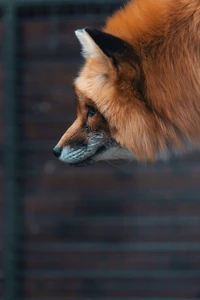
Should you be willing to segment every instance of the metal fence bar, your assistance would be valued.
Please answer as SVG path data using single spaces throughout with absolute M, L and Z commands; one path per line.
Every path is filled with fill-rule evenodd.
M 70 4 L 81 4 L 91 3 L 91 0 L 52 0 L 42 0 L 42 2 L 41 4 L 41 0 L 0 0 L 0 5 L 9 4 L 7 5 L 11 4 L 23 6 L 42 5 L 48 5 L 48 6 L 52 4 L 60 5 L 72 3 Z M 109 0 L 109 3 L 114 3 L 114 4 L 118 3 L 122 3 L 122 4 L 126 2 L 125 0 Z M 100 4 L 107 3 L 107 1 L 105 0 L 93 0 L 92 3 L 97 4 L 95 3 Z
M 87 299 L 85 300 L 164 300 L 198 300 L 199 298 L 163 298 L 155 297 L 157 298 L 148 298 L 128 297 L 124 298 L 120 297 L 94 297 L 90 298 L 86 298 Z M 81 297 L 76 298 L 74 297 L 58 297 L 44 298 L 32 297 L 30 298 L 19 298 L 19 300 L 81 300 L 86 299 Z M 2 299 L 0 299 L 0 300 L 4 300 Z
M 147 298 L 129 297 L 124 298 L 120 297 L 100 297 L 92 297 L 92 299 L 91 298 L 87 298 L 87 300 L 163 300 L 196 300 L 200 298 L 198 298 L 163 298 Z M 71 297 L 58 297 L 44 298 L 33 297 L 29 298 L 21 298 L 18 300 L 83 300 L 83 297 L 77 297 L 79 298 Z
M 83 227 L 96 225 L 101 226 L 115 226 L 119 225 L 126 226 L 138 226 L 143 227 L 148 226 L 162 226 L 177 225 L 182 226 L 187 224 L 187 226 L 200 226 L 200 216 L 163 216 L 159 217 L 155 216 L 151 217 L 125 216 L 111 216 L 113 217 L 108 216 L 94 217 L 89 215 L 78 217 L 80 216 L 71 216 L 51 214 L 46 215 L 38 213 L 37 219 L 39 223 L 48 224 L 51 220 L 58 221 L 65 221 L 69 222 L 73 224 L 82 224 Z
M 18 218 L 19 212 L 17 209 L 18 204 L 18 188 L 16 180 L 17 178 L 17 138 L 18 134 L 16 118 L 17 117 L 16 108 L 17 103 L 16 98 L 16 87 L 17 83 L 16 68 L 16 29 L 17 21 L 16 8 L 14 4 L 8 2 L 4 9 L 4 50 L 3 54 L 4 70 L 4 123 L 5 127 L 4 134 L 4 172 L 5 176 L 4 181 L 4 254 L 3 258 L 5 282 L 4 280 L 4 300 L 17 300 L 17 288 L 16 284 L 17 280 L 17 259 L 16 255 Z
M 130 252 L 145 252 L 149 253 L 154 252 L 169 252 L 192 251 L 190 252 L 200 251 L 200 242 L 191 242 L 152 242 L 126 243 L 120 244 L 122 243 L 108 243 L 110 244 L 104 243 L 52 243 L 48 242 L 44 243 L 43 242 L 39 243 L 29 243 L 26 248 L 30 251 L 50 253 L 55 253 L 57 254 L 63 252 L 67 252 L 67 251 L 79 253 L 100 252 Z M 25 247 L 22 242 L 19 247 Z
M 145 278 L 158 279 L 172 278 L 176 279 L 184 278 L 191 279 L 200 278 L 200 270 L 182 270 L 184 269 L 176 270 L 169 270 L 171 271 L 165 270 L 94 270 L 90 271 L 86 270 L 76 270 L 78 271 L 70 270 L 45 270 L 39 269 L 41 270 L 26 270 L 19 273 L 19 277 L 33 278 L 42 279 L 46 278 L 47 279 L 55 278 L 60 279 L 72 279 L 76 278 L 87 279 L 91 278 L 100 279 L 127 279 L 125 280 L 136 278 Z

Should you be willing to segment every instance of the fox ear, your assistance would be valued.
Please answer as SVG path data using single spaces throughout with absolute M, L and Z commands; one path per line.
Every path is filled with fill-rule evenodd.
M 82 46 L 83 56 L 86 58 L 97 55 L 103 52 L 105 55 L 111 58 L 115 59 L 116 56 L 120 54 L 125 54 L 131 50 L 131 46 L 127 43 L 121 39 L 117 37 L 107 33 L 101 31 L 96 29 L 86 28 L 84 29 L 80 29 L 75 31 L 75 33 L 80 42 Z

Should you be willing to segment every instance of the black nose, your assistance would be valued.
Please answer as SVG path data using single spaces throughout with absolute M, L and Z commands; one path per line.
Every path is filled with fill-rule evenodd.
M 55 146 L 55 148 L 53 150 L 54 155 L 59 158 L 61 154 L 62 150 L 63 149 L 57 146 Z

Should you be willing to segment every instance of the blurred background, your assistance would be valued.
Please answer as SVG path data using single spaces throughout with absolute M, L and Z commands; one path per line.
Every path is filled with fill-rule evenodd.
M 52 150 L 61 136 L 75 118 L 75 102 L 71 85 L 81 63 L 79 44 L 74 35 L 74 30 L 88 26 L 99 28 L 107 16 L 122 5 L 123 1 L 113 0 L 0 0 L 0 146 L 1 161 L 0 168 L 0 300 L 141 300 L 146 298 L 155 300 L 168 299 L 200 299 L 200 154 L 194 154 L 165 163 L 146 165 L 124 162 L 113 164 L 101 163 L 85 168 L 73 168 L 59 162 L 52 154 Z

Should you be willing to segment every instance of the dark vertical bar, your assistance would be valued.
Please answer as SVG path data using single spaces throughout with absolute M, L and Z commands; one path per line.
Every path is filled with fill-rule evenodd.
M 57 12 L 58 6 L 54 5 L 51 5 L 50 8 L 50 20 L 49 20 L 51 24 L 51 32 L 50 47 L 52 51 L 55 51 L 58 46 L 58 37 L 57 39 L 58 33 L 57 35 L 58 29 L 58 16 Z
M 17 18 L 15 5 L 13 1 L 7 1 L 4 7 L 4 50 L 3 54 L 4 72 L 4 124 L 5 128 L 4 133 L 4 209 L 4 255 L 3 259 L 4 263 L 4 273 L 5 277 L 4 294 L 4 300 L 17 300 L 17 263 L 16 252 L 17 242 L 18 224 L 17 217 L 18 196 L 19 194 L 17 182 L 17 138 L 18 134 L 17 125 L 17 103 L 16 94 L 17 84 L 16 80 L 17 76 L 16 64 L 17 56 L 16 50 L 17 50 L 16 38 Z

